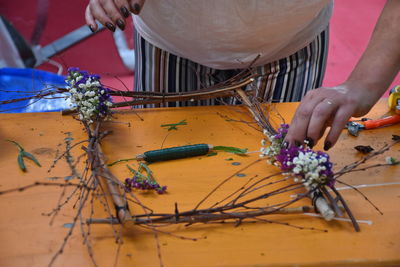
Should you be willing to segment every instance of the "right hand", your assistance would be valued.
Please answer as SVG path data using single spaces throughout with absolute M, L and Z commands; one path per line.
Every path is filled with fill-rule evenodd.
M 143 7 L 145 0 L 90 0 L 85 12 L 85 18 L 86 22 L 90 29 L 94 32 L 98 29 L 97 25 L 95 21 L 97 20 L 111 31 L 114 32 L 117 26 L 122 30 L 126 29 L 125 28 L 125 19 L 129 16 L 130 12 L 135 14 L 139 14 Z
M 289 130 L 284 140 L 290 145 L 301 145 L 305 139 L 312 148 L 323 135 L 327 127 L 331 127 L 325 139 L 324 150 L 329 150 L 337 141 L 341 133 L 351 116 L 360 117 L 366 114 L 378 100 L 383 92 L 380 90 L 374 90 L 374 88 L 369 88 L 360 81 L 353 80 L 334 87 L 324 87 L 309 91 L 303 99 L 298 107 L 290 125 Z

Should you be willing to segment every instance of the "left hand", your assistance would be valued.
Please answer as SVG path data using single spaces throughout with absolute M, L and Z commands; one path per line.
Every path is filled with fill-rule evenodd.
M 85 15 L 85 19 L 87 24 L 92 32 L 97 31 L 98 27 L 97 28 L 96 20 L 97 20 L 111 31 L 114 32 L 117 25 L 121 30 L 125 30 L 125 19 L 130 15 L 129 11 L 137 15 L 138 15 L 142 9 L 145 2 L 145 0 L 90 0 L 86 8 Z
M 309 91 L 303 99 L 293 118 L 287 135 L 285 139 L 290 145 L 299 145 L 304 143 L 304 140 L 308 141 L 310 146 L 314 146 L 324 133 L 326 128 L 330 126 L 330 129 L 325 139 L 324 148 L 326 150 L 330 149 L 336 142 L 341 132 L 351 116 L 359 117 L 365 115 L 380 97 L 373 94 L 367 89 L 354 84 L 345 83 L 335 87 L 324 87 Z

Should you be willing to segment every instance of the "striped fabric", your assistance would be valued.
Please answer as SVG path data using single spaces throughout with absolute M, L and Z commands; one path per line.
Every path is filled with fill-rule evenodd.
M 152 45 L 135 32 L 135 82 L 134 87 L 136 91 L 171 92 L 183 92 L 192 91 L 211 86 L 228 79 L 241 71 L 240 69 L 226 70 L 220 70 L 201 65 L 185 58 L 179 57 Z M 321 86 L 326 66 L 328 39 L 328 29 L 317 36 L 314 41 L 294 54 L 274 62 L 254 68 L 254 72 L 262 75 L 256 82 L 256 88 L 258 88 L 257 96 L 265 100 L 272 100 L 272 102 L 291 102 L 300 101 L 307 91 Z M 222 103 L 235 104 L 235 99 L 208 99 L 210 100 L 186 101 L 169 103 L 162 105 L 167 107 L 186 106 L 209 105 L 216 105 Z M 144 107 L 158 107 L 161 105 L 145 105 Z

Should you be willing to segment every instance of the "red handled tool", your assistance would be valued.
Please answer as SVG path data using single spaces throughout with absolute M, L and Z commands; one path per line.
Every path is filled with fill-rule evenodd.
M 390 109 L 395 111 L 397 113 L 394 115 L 375 120 L 368 119 L 364 118 L 358 121 L 350 121 L 345 125 L 351 135 L 358 136 L 359 131 L 363 129 L 373 129 L 390 125 L 400 122 L 400 86 L 396 86 L 391 90 L 390 95 L 388 100 L 388 104 Z
M 386 117 L 381 119 L 373 120 L 366 120 L 355 122 L 357 121 L 351 121 L 346 124 L 347 128 L 350 134 L 354 136 L 358 136 L 359 131 L 365 129 L 373 129 L 390 125 L 400 122 L 400 114 L 396 114 L 396 115 Z

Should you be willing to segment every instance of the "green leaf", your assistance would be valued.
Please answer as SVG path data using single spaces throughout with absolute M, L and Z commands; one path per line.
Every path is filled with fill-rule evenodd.
M 131 173 L 135 175 L 137 171 L 133 169 L 133 168 L 128 165 L 126 165 L 128 169 L 129 169 Z
M 26 172 L 26 168 L 22 154 L 19 154 L 17 158 L 18 164 L 20 168 L 23 172 Z
M 65 228 L 73 228 L 75 224 L 73 223 L 66 223 L 62 226 Z
M 18 147 L 19 151 L 24 151 L 24 150 L 21 145 L 19 145 L 16 141 L 10 140 L 5 140 L 14 144 Z
M 108 166 L 112 166 L 116 164 L 121 162 L 125 162 L 129 161 L 136 160 L 136 158 L 129 158 L 125 159 L 121 159 L 108 164 L 106 165 Z
M 247 149 L 243 149 L 234 147 L 224 146 L 216 146 L 212 148 L 214 149 L 212 150 L 217 150 L 226 152 L 236 154 L 240 154 L 244 155 L 249 150 Z
M 41 167 L 41 165 L 37 159 L 31 154 L 23 150 L 23 151 L 20 152 L 20 154 L 24 157 L 28 158 L 34 162 L 34 163 L 40 167 Z
M 176 126 L 187 125 L 186 119 L 183 120 L 177 123 L 166 124 L 162 124 L 161 127 L 168 127 L 168 131 L 175 130 L 179 129 L 177 128 L 178 127 Z
M 148 166 L 148 165 L 142 162 L 139 163 L 140 167 L 144 168 L 148 174 L 152 174 L 152 172 Z
M 207 154 L 208 157 L 215 156 L 219 153 L 216 152 L 212 152 Z
M 133 175 L 143 180 L 143 179 L 147 179 L 147 177 L 138 171 L 134 169 L 128 165 L 126 165 L 127 167 Z M 142 166 L 139 166 L 139 168 L 142 168 Z
M 42 167 L 41 166 L 38 160 L 30 153 L 26 152 L 22 146 L 15 141 L 11 140 L 5 140 L 14 144 L 18 147 L 19 151 L 19 153 L 17 159 L 18 164 L 20 168 L 23 172 L 25 172 L 27 171 L 26 166 L 24 162 L 24 157 L 25 157 L 31 160 L 37 165 L 40 167 Z
M 154 181 L 153 176 L 153 174 L 149 167 L 145 163 L 141 162 L 139 164 L 139 169 L 140 171 L 143 167 L 144 168 L 147 174 L 147 179 L 150 181 Z
M 73 179 L 75 177 L 72 175 L 70 176 L 65 176 L 64 179 L 65 181 L 69 181 Z

